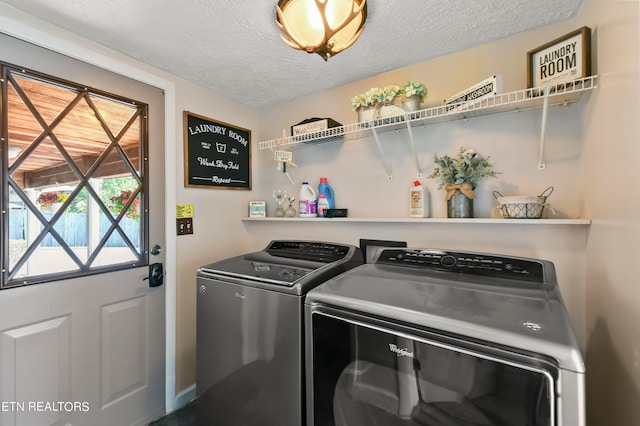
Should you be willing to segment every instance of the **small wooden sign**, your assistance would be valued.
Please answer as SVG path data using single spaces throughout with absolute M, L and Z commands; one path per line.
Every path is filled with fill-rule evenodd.
M 483 99 L 495 96 L 502 93 L 502 88 L 503 84 L 501 75 L 494 75 L 462 91 L 448 99 L 445 99 L 445 111 L 448 112 L 452 110 L 462 110 L 471 103 Z
M 266 217 L 266 202 L 264 201 L 249 201 L 249 217 Z
M 583 27 L 527 52 L 527 88 L 552 86 L 571 82 L 578 79 L 587 77 L 591 75 L 591 33 L 589 27 Z
M 184 173 L 185 187 L 217 188 L 222 189 L 251 189 L 251 131 L 226 123 L 213 120 L 184 110 L 183 118 L 184 124 Z

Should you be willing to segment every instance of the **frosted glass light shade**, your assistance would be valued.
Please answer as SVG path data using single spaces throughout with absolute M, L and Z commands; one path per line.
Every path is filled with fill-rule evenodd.
M 366 0 L 279 0 L 277 8 L 277 23 L 282 32 L 281 36 L 285 42 L 293 48 L 319 54 L 326 61 L 329 57 L 333 56 L 351 46 L 359 37 L 363 31 L 367 13 Z

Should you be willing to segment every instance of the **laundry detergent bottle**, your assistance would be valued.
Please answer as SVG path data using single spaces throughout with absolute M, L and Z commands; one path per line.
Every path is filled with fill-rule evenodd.
M 313 188 L 306 181 L 302 183 L 299 196 L 299 201 L 298 216 L 304 218 L 317 217 L 317 195 Z
M 329 207 L 328 201 L 324 195 L 325 194 L 318 194 L 317 207 L 318 218 L 319 217 L 326 217 L 326 211 Z
M 318 187 L 318 217 L 326 217 L 326 209 L 335 209 L 335 202 L 334 191 L 328 183 L 327 177 L 320 178 L 320 183 Z
M 410 217 L 429 217 L 429 206 L 428 199 L 429 195 L 426 189 L 421 185 L 420 181 L 416 180 L 410 190 Z

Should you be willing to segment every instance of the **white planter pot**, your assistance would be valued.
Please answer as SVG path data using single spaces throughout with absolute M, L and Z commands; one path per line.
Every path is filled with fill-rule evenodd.
M 405 110 L 401 107 L 393 104 L 387 105 L 381 105 L 366 107 L 365 108 L 361 107 L 357 110 L 358 118 L 358 122 L 365 122 L 372 121 L 378 119 L 392 117 L 405 114 Z
M 421 108 L 421 100 L 420 96 L 416 95 L 414 95 L 409 97 L 403 96 L 402 101 L 402 107 L 404 111 L 408 113 L 413 112 L 419 111 Z

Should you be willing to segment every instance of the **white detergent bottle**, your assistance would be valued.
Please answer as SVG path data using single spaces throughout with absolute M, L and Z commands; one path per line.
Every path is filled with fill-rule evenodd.
M 323 193 L 319 193 L 318 197 L 317 206 L 317 211 L 318 217 L 326 217 L 326 212 L 330 207 L 329 202 Z
M 421 185 L 420 181 L 416 180 L 413 184 L 413 186 L 410 190 L 410 217 L 429 217 L 428 191 Z
M 303 182 L 300 190 L 298 216 L 304 218 L 317 217 L 317 195 L 313 188 L 306 181 Z

